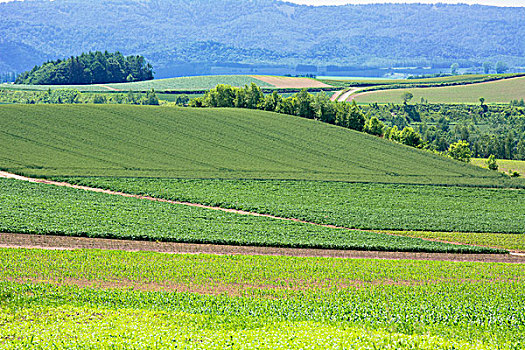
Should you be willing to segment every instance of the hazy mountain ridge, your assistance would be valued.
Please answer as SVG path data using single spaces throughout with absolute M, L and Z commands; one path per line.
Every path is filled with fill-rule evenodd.
M 354 5 L 334 7 L 317 7 L 296 5 L 273 0 L 192 0 L 93 0 L 88 2 L 77 0 L 14 2 L 0 4 L 0 36 L 17 50 L 0 47 L 0 69 L 24 70 L 50 57 L 66 57 L 90 50 L 119 50 L 125 54 L 142 54 L 152 61 L 156 68 L 164 68 L 174 64 L 208 62 L 380 66 L 405 63 L 417 65 L 448 64 L 452 61 L 479 63 L 501 59 L 510 64 L 525 64 L 525 27 L 521 25 L 525 14 L 525 8 L 507 8 L 460 5 L 428 5 L 414 4 Z

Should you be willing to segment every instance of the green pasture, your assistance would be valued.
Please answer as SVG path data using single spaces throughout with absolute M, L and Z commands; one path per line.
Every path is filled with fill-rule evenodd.
M 306 179 L 393 183 L 460 184 L 475 186 L 520 186 L 520 180 L 513 180 L 503 175 L 427 152 L 405 146 L 362 133 L 324 123 L 281 114 L 243 109 L 201 109 L 165 107 L 110 105 L 0 105 L 0 120 L 2 127 L 0 134 L 0 168 L 33 176 L 114 176 L 137 177 L 290 179 Z
M 525 252 L 525 233 L 515 234 L 478 233 L 472 232 L 439 232 L 417 231 L 394 231 L 393 234 L 411 237 L 460 243 L 465 244 L 490 247 L 509 250 Z
M 384 230 L 462 232 L 525 233 L 525 221 L 520 219 L 525 217 L 525 190 L 437 186 L 429 185 L 378 184 L 312 181 L 240 180 L 188 180 L 166 179 L 112 178 L 62 178 L 68 182 L 137 194 L 143 194 L 161 198 L 239 209 L 283 217 L 296 218 L 319 223 L 359 229 Z
M 515 160 L 506 160 L 502 159 L 497 161 L 498 167 L 498 171 L 508 174 L 515 171 L 519 173 L 521 176 L 525 176 L 525 161 Z M 487 159 L 475 158 L 471 160 L 472 164 L 485 168 L 488 168 L 487 163 Z
M 506 79 L 518 76 L 523 76 L 523 74 L 511 74 L 477 74 L 457 75 L 441 77 L 409 79 L 397 79 L 375 78 L 356 78 L 350 77 L 322 76 L 317 79 L 330 85 L 338 86 L 363 85 L 381 86 L 398 85 L 409 85 L 418 84 L 433 85 L 457 83 L 471 84 L 491 80 L 495 80 Z
M 519 100 L 525 97 L 525 77 L 520 77 L 489 82 L 474 84 L 444 87 L 414 88 L 406 88 L 376 91 L 355 94 L 355 98 L 356 102 L 363 103 L 403 103 L 403 93 L 408 92 L 413 94 L 413 102 L 419 102 L 422 98 L 426 100 L 430 103 L 462 103 L 473 104 L 480 103 L 479 99 L 483 97 L 486 103 L 508 103 L 513 100 Z
M 491 252 L 504 252 L 482 248 L 451 245 L 397 236 L 324 227 L 290 221 L 230 213 L 220 211 L 84 191 L 39 184 L 32 184 L 16 180 L 0 179 L 0 232 L 89 237 L 156 241 L 261 246 L 268 246 L 389 251 L 462 252 L 468 253 Z
M 451 349 L 520 349 L 525 341 L 525 319 L 522 311 L 525 306 L 524 271 L 520 265 L 508 264 L 367 260 L 312 258 L 171 255 L 145 252 L 135 253 L 95 251 L 53 251 L 0 249 L 0 262 L 8 268 L 0 270 L 3 281 L 0 285 L 0 345 L 6 349 L 80 349 L 97 347 L 119 349 L 170 348 L 203 349 Z

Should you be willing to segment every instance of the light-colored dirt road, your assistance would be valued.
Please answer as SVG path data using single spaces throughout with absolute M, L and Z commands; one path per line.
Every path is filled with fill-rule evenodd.
M 350 99 L 351 102 L 352 98 L 351 100 L 350 98 L 352 94 L 353 94 L 360 89 L 351 89 L 347 91 L 346 92 L 339 96 L 338 101 L 341 102 L 346 102 Z
M 266 76 L 254 75 L 250 77 L 260 80 L 272 85 L 277 88 L 327 88 L 331 86 L 311 78 L 290 77 L 270 76 Z
M 344 91 L 345 90 L 340 90 L 342 91 L 337 91 L 331 96 L 330 101 L 337 101 L 340 96 Z

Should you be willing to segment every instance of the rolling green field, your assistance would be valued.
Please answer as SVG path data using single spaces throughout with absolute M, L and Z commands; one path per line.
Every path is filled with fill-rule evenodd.
M 144 91 L 153 89 L 157 91 L 176 90 L 205 90 L 213 88 L 220 84 L 225 84 L 240 87 L 254 83 L 261 87 L 273 87 L 261 80 L 249 76 L 241 75 L 230 75 L 228 76 L 202 76 L 160 79 L 139 82 L 125 83 L 113 83 L 93 85 L 36 85 L 8 84 L 0 85 L 1 88 L 25 90 L 38 90 L 59 89 L 69 88 L 76 89 L 80 91 L 110 91 L 113 89 L 124 91 L 134 90 L 132 91 Z M 105 88 L 110 87 L 111 89 Z
M 404 92 L 411 92 L 414 96 L 413 101 L 418 102 L 423 98 L 430 103 L 461 103 L 474 104 L 479 103 L 479 98 L 485 98 L 485 103 L 508 103 L 512 100 L 525 98 L 525 76 L 519 78 L 515 78 L 483 83 L 458 86 L 444 87 L 420 88 L 395 89 L 369 92 L 355 95 L 355 101 L 359 103 L 403 103 L 402 96 Z
M 407 85 L 419 84 L 432 85 L 439 84 L 462 83 L 469 84 L 482 82 L 490 80 L 495 80 L 506 79 L 518 76 L 523 76 L 523 74 L 511 74 L 478 74 L 458 75 L 439 77 L 428 78 L 406 79 L 364 78 L 352 79 L 352 77 L 335 77 L 337 76 L 318 77 L 319 80 L 333 86 L 357 86 L 361 85 L 372 86 Z
M 29 175 L 44 176 L 114 176 L 137 177 L 218 178 L 283 179 L 308 179 L 364 182 L 441 184 L 483 186 L 522 186 L 522 182 L 475 166 L 459 162 L 365 134 L 315 121 L 268 112 L 237 109 L 200 109 L 165 107 L 98 105 L 0 105 L 0 120 L 2 127 L 0 134 L 0 168 Z
M 485 233 L 461 232 L 439 232 L 417 231 L 394 231 L 393 234 L 411 237 L 435 240 L 453 242 L 479 246 L 483 246 L 516 251 L 525 252 L 525 234 L 507 234 Z
M 206 180 L 107 178 L 62 178 L 72 183 L 162 198 L 238 209 L 344 227 L 375 230 L 442 231 L 510 233 L 525 233 L 525 221 L 516 218 L 525 217 L 525 190 L 433 186 L 423 185 L 375 184 L 314 181 Z
M 498 171 L 502 172 L 507 174 L 512 171 L 517 171 L 521 176 L 525 176 L 525 161 L 513 160 L 498 159 L 497 161 L 498 167 Z M 475 158 L 471 160 L 472 164 L 485 168 L 488 168 L 486 161 L 487 159 Z
M 0 271 L 3 281 L 0 285 L 0 345 L 4 348 L 81 349 L 95 346 L 111 348 L 264 349 L 276 348 L 299 349 L 520 349 L 525 341 L 525 319 L 522 311 L 525 306 L 525 275 L 521 265 L 507 264 L 325 259 L 317 258 L 199 256 L 92 251 L 53 251 L 0 249 L 0 260 L 7 268 Z
M 16 180 L 0 179 L 0 232 L 5 232 L 107 238 L 194 243 L 315 248 L 390 251 L 459 252 L 471 253 L 494 252 L 498 251 L 478 247 L 460 246 L 390 235 L 330 228 L 269 218 L 235 214 L 206 209 L 84 191 L 47 185 L 26 183 Z

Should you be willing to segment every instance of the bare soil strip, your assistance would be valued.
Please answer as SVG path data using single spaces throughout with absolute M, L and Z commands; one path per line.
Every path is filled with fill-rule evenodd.
M 355 259 L 417 260 L 432 261 L 478 262 L 525 263 L 525 256 L 494 254 L 456 254 L 434 253 L 414 253 L 338 250 L 261 247 L 219 245 L 140 241 L 77 237 L 22 234 L 8 233 L 0 233 L 0 248 L 17 248 L 55 250 L 71 250 L 88 249 L 115 250 L 132 252 L 145 251 L 174 254 L 199 254 L 222 255 L 250 255 L 304 257 L 321 257 Z
M 331 86 L 316 80 L 308 78 L 289 77 L 267 76 L 253 75 L 251 77 L 262 81 L 272 85 L 277 88 L 318 88 L 331 87 Z
M 340 102 L 347 102 L 352 94 L 353 94 L 360 89 L 350 89 L 339 97 L 338 100 Z M 349 100 L 353 100 L 353 98 Z
M 333 102 L 337 101 L 339 97 L 344 91 L 345 90 L 339 90 L 341 91 L 337 91 L 331 96 L 330 101 L 334 101 Z

